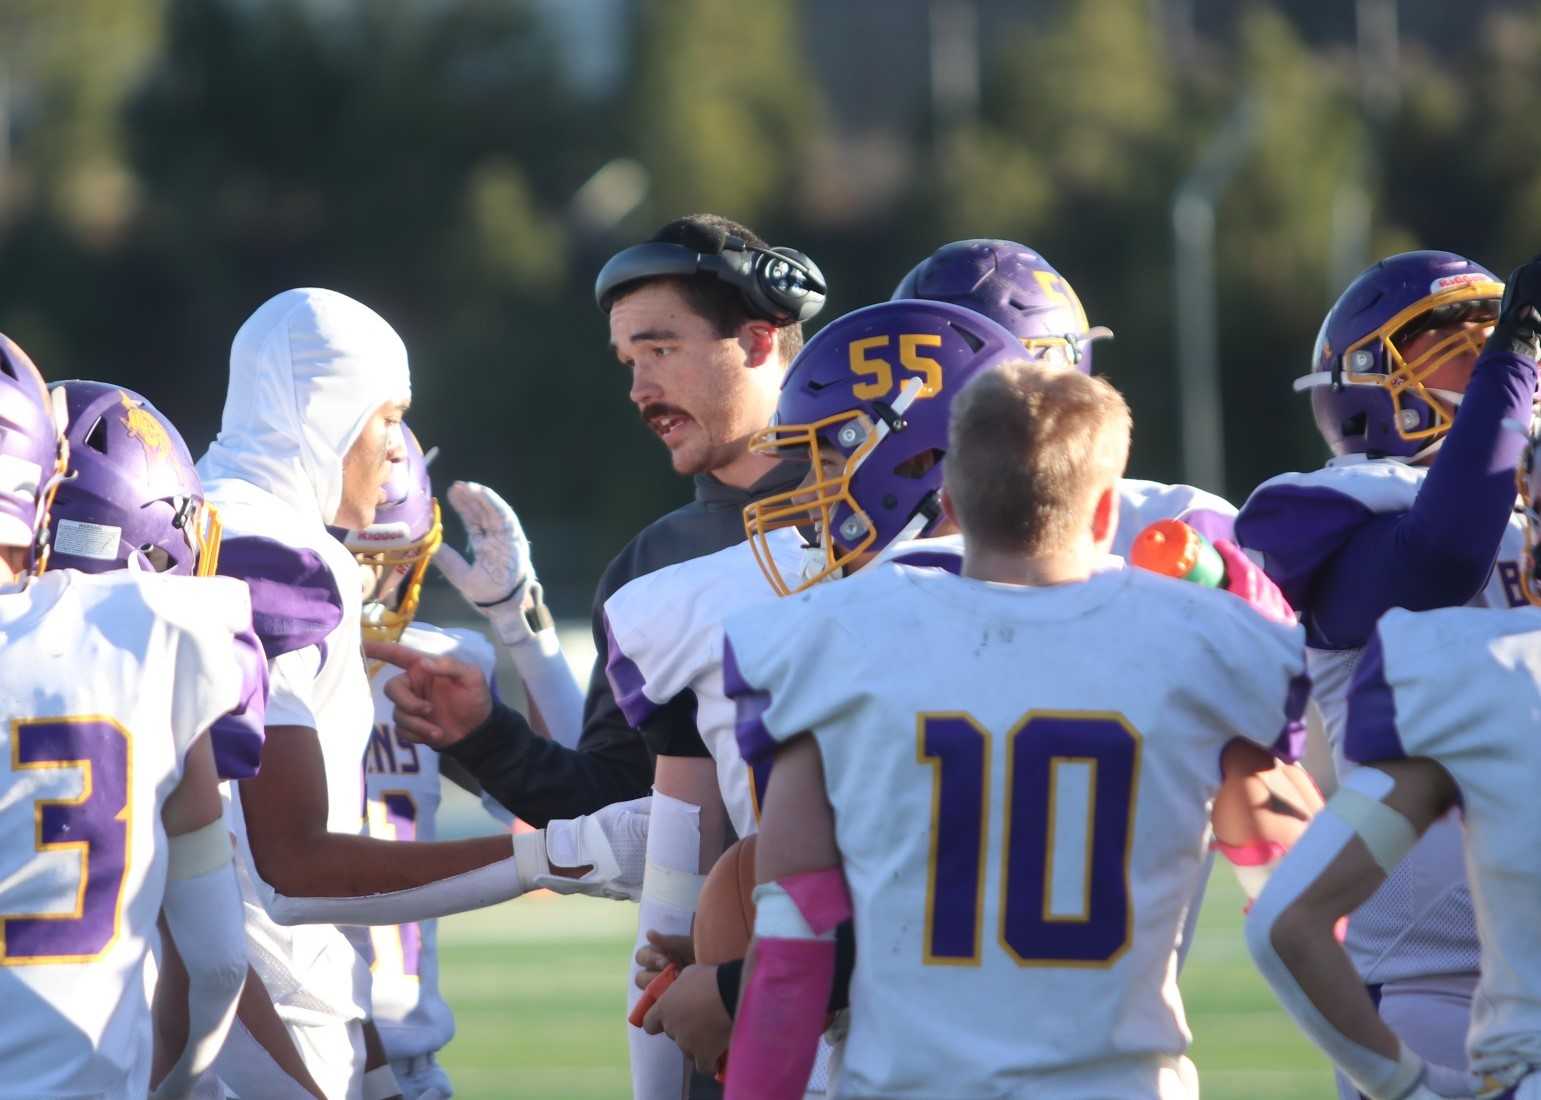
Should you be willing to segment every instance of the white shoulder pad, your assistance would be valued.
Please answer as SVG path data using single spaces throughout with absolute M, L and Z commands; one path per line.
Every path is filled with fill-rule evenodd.
M 1279 474 L 1254 489 L 1254 497 L 1279 488 L 1317 489 L 1342 495 L 1357 501 L 1376 514 L 1405 511 L 1410 507 L 1426 476 L 1427 469 L 1387 459 L 1368 459 L 1355 455 L 1333 460 L 1319 470 Z

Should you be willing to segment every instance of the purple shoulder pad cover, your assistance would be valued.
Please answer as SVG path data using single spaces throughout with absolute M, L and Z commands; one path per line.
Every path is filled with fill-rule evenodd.
M 259 769 L 264 738 L 265 714 L 268 691 L 268 669 L 266 655 L 255 631 L 245 630 L 236 635 L 236 655 L 242 669 L 242 686 L 239 706 L 214 721 L 209 732 L 219 778 L 226 780 L 239 780 L 255 776 Z
M 615 699 L 627 722 L 633 729 L 638 730 L 660 709 L 645 693 L 645 678 L 634 661 L 625 654 L 616 638 L 607 613 L 601 612 L 606 632 L 608 653 L 605 670 Z
M 770 692 L 756 689 L 745 680 L 739 668 L 731 642 L 725 636 L 723 664 L 724 686 L 726 694 L 736 702 L 735 733 L 743 758 L 751 764 L 772 759 L 776 748 L 776 741 L 764 724 L 763 717 L 772 702 Z
M 291 547 L 262 536 L 239 536 L 222 541 L 217 574 L 242 580 L 249 587 L 253 611 L 253 627 L 268 659 L 312 645 L 321 645 L 342 619 L 342 602 L 336 579 L 321 557 L 312 550 Z
M 1396 723 L 1395 697 L 1385 676 L 1384 651 L 1378 631 L 1370 640 L 1356 668 L 1349 694 L 1343 748 L 1346 758 L 1358 764 L 1405 759 L 1407 755 Z
M 1356 530 L 1375 516 L 1369 507 L 1352 497 L 1325 487 L 1289 485 L 1268 487 L 1253 494 L 1234 521 L 1234 539 L 1242 548 L 1262 553 L 1265 570 L 1295 608 L 1310 612 L 1309 589 L 1317 571 L 1339 551 Z

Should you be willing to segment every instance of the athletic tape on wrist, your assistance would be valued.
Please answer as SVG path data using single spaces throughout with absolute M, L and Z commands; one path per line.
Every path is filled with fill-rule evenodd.
M 383 1065 L 367 1071 L 362 1079 L 362 1100 L 383 1100 L 402 1095 L 402 1090 L 393 1071 L 389 1065 Z
M 512 846 L 517 874 L 525 890 L 534 890 L 539 879 L 551 876 L 551 870 L 547 854 L 545 829 L 533 832 L 516 834 L 513 838 Z
M 695 910 L 706 876 L 674 869 L 649 860 L 646 865 L 641 895 L 648 899 L 665 903 L 687 911 Z
M 222 817 L 200 828 L 187 833 L 169 837 L 168 877 L 173 880 L 185 880 L 209 873 L 230 862 L 233 856 L 232 841 Z
M 1393 782 L 1388 775 L 1373 767 L 1360 767 L 1348 775 L 1325 808 L 1349 825 L 1364 843 L 1381 869 L 1389 875 L 1419 838 L 1417 832 L 1407 818 L 1380 800 L 1393 789 Z

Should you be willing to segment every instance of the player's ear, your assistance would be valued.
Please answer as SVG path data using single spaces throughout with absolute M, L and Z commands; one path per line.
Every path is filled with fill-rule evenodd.
M 953 499 L 945 483 L 940 492 L 940 506 L 944 524 L 955 528 L 959 527 L 958 518 Z
M 742 324 L 738 331 L 738 339 L 746 354 L 748 367 L 759 367 L 765 365 L 772 357 L 775 349 L 776 327 L 768 322 L 757 320 L 751 320 Z
M 1094 508 L 1092 526 L 1093 542 L 1100 545 L 1111 542 L 1116 529 L 1118 514 L 1118 500 L 1116 486 L 1108 485 L 1099 494 Z

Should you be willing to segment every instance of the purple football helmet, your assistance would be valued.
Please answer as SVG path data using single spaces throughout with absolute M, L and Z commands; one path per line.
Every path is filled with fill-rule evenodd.
M 1355 279 L 1328 312 L 1319 331 L 1312 356 L 1312 372 L 1294 381 L 1296 392 L 1310 390 L 1316 426 L 1335 455 L 1358 453 L 1410 459 L 1427 452 L 1451 426 L 1460 395 L 1424 386 L 1424 379 L 1455 355 L 1479 353 L 1496 318 L 1505 286 L 1489 269 L 1456 254 L 1439 251 L 1413 251 L 1383 259 Z M 1450 330 L 1409 362 L 1401 352 L 1409 341 L 1428 330 Z
M 922 299 L 947 302 L 978 311 L 1013 333 L 1030 353 L 1028 359 L 1055 356 L 1086 374 L 1091 371 L 1093 341 L 1112 338 L 1112 331 L 1102 326 L 1089 327 L 1086 312 L 1071 285 L 1037 253 L 1018 242 L 977 239 L 958 241 L 943 246 L 908 272 L 891 296 L 891 300 Z
M 43 378 L 26 353 L 12 341 L 0 333 L 0 544 L 28 548 L 27 570 L 34 575 L 46 569 L 49 553 L 47 534 L 49 507 L 66 471 L 68 445 L 59 427 L 54 405 Z
M 398 640 L 415 615 L 427 566 L 443 540 L 440 507 L 433 494 L 426 457 L 415 435 L 404 426 L 405 459 L 393 464 L 383 492 L 385 501 L 377 507 L 373 524 L 360 530 L 347 532 L 344 541 L 362 567 L 378 571 L 364 610 L 364 635 L 371 640 Z
M 975 374 L 997 363 L 1025 357 L 1018 338 L 979 312 L 942 302 L 906 300 L 878 304 L 851 312 L 827 325 L 805 347 L 788 369 L 772 425 L 753 434 L 749 447 L 757 453 L 810 462 L 810 477 L 798 488 L 752 502 L 743 512 L 750 544 L 773 587 L 784 596 L 831 577 L 865 553 L 879 551 L 898 538 L 930 535 L 940 520 L 939 497 L 951 399 Z M 791 526 L 817 531 L 818 553 L 800 578 L 783 578 L 767 543 L 769 532 Z
M 54 383 L 50 389 L 63 395 L 67 413 L 65 435 L 69 445 L 69 477 L 60 485 L 50 516 L 52 554 L 48 566 L 98 574 L 127 567 L 176 575 L 213 576 L 217 565 L 221 530 L 216 510 L 205 499 L 202 485 L 186 444 L 170 421 L 142 396 L 118 386 L 95 381 L 71 380 Z

